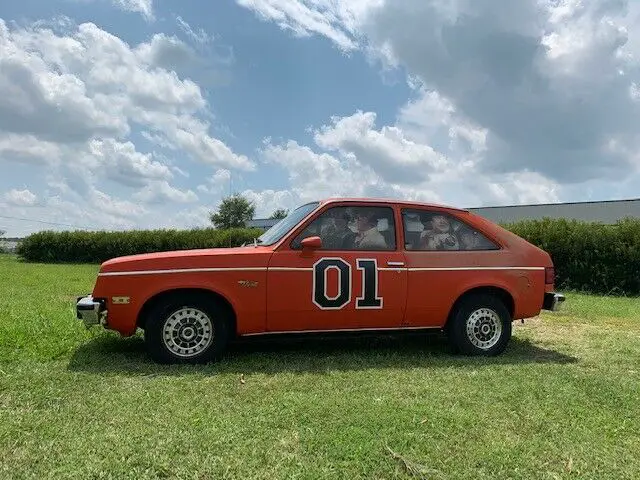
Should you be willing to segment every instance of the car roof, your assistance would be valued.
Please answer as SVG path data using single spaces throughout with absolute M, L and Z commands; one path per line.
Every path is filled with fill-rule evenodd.
M 469 212 L 468 209 L 461 208 L 443 204 L 431 203 L 407 200 L 388 198 L 362 197 L 335 197 L 333 198 L 328 198 L 319 200 L 319 203 L 323 205 L 334 203 L 365 202 L 385 203 L 392 205 L 399 205 L 409 207 L 413 207 L 436 208 L 453 210 L 463 212 Z

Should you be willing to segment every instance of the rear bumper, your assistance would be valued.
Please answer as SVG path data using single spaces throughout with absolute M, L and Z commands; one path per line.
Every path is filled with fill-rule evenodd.
M 544 296 L 543 306 L 542 308 L 543 310 L 556 311 L 560 310 L 565 300 L 565 296 L 559 293 L 553 292 L 546 292 Z
M 86 327 L 90 327 L 94 325 L 101 325 L 106 326 L 107 320 L 107 311 L 103 302 L 95 299 L 90 295 L 79 297 L 76 304 L 76 317 L 81 320 L 82 320 Z

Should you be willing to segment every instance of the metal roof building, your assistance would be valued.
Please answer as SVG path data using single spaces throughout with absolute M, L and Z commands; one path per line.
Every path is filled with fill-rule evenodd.
M 572 219 L 584 221 L 600 222 L 606 224 L 613 224 L 622 218 L 629 217 L 640 219 L 640 198 L 636 199 L 560 203 L 516 205 L 489 207 L 468 208 L 468 210 L 497 223 L 509 223 L 527 219 L 558 218 Z M 272 219 L 256 219 L 248 222 L 247 226 L 261 228 L 266 230 L 279 221 Z
M 606 224 L 614 224 L 619 220 L 627 217 L 640 218 L 640 199 L 562 203 L 550 204 L 538 204 L 472 208 L 469 210 L 490 220 L 499 223 L 509 223 L 527 219 L 557 218 L 572 219 L 581 221 L 598 222 Z

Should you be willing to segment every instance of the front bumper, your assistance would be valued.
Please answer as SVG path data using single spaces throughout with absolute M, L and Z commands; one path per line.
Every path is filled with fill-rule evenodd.
M 78 297 L 76 305 L 76 314 L 77 318 L 83 321 L 86 327 L 90 327 L 94 325 L 101 325 L 106 326 L 107 316 L 107 311 L 103 302 L 95 299 L 90 295 L 82 297 Z
M 546 292 L 544 296 L 543 306 L 543 310 L 556 311 L 560 310 L 565 300 L 565 296 L 561 294 L 554 292 Z

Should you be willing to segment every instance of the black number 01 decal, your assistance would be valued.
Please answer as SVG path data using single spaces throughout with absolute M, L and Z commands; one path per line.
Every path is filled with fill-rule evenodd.
M 313 265 L 313 280 L 312 297 L 313 303 L 321 309 L 328 310 L 335 310 L 343 308 L 351 301 L 352 291 L 352 278 L 351 265 L 341 258 L 330 257 L 321 259 Z M 357 269 L 362 272 L 362 294 L 356 298 L 356 309 L 380 309 L 383 305 L 383 299 L 378 294 L 378 274 L 377 261 L 373 259 L 356 259 Z M 327 291 L 327 275 L 330 268 L 338 271 L 338 293 L 334 296 L 328 296 Z

